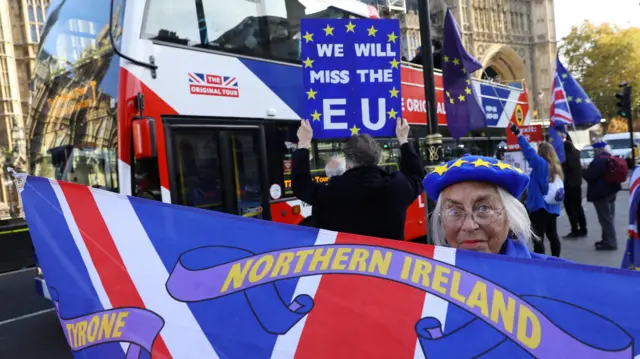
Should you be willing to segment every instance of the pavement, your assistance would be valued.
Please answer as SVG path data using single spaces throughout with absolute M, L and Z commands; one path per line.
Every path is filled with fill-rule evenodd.
M 0 275 L 0 359 L 73 359 L 55 313 L 50 302 L 37 295 L 33 283 L 35 269 L 25 269 Z M 616 204 L 616 224 L 618 243 L 618 251 L 595 251 L 594 243 L 600 240 L 601 231 L 593 205 L 585 201 L 583 205 L 587 219 L 589 236 L 582 239 L 562 240 L 562 257 L 579 263 L 612 267 L 619 267 L 625 246 L 628 210 L 628 185 L 623 185 L 623 191 L 619 192 Z M 558 219 L 558 233 L 561 237 L 570 231 L 568 219 L 564 210 Z M 587 192 L 585 186 L 582 193 Z M 545 245 L 548 250 L 548 241 Z

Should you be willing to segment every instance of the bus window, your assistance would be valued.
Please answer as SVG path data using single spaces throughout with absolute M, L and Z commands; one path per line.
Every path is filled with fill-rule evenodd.
M 300 62 L 300 19 L 306 17 L 339 18 L 348 17 L 347 13 L 321 1 L 279 0 L 248 1 L 208 0 L 195 1 L 191 0 L 180 1 L 170 0 L 148 0 L 142 36 L 150 39 L 258 57 L 293 62 Z

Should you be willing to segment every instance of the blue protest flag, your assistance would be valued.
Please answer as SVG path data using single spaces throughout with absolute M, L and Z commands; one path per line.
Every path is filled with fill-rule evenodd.
M 633 358 L 640 355 L 640 337 L 639 274 L 617 268 L 599 268 L 532 256 L 524 244 L 507 237 L 503 254 L 489 254 L 294 226 L 126 196 L 66 182 L 26 176 L 16 179 L 33 243 L 64 335 L 75 358 L 220 358 L 231 359 L 338 358 L 380 358 L 411 359 L 417 356 L 433 359 L 460 358 Z M 476 161 L 444 164 L 429 176 L 443 176 L 482 169 L 502 177 L 515 169 L 506 164 L 480 158 Z
M 573 120 L 576 125 L 590 125 L 600 123 L 602 116 L 600 112 L 593 103 L 579 83 L 574 79 L 561 62 L 558 55 L 556 63 L 556 74 L 560 79 L 560 83 L 566 94 Z
M 622 260 L 621 267 L 625 269 L 640 270 L 640 236 L 638 233 L 638 208 L 640 205 L 640 167 L 635 169 L 629 182 L 630 184 L 629 213 L 628 220 L 628 237 L 625 252 Z
M 447 127 L 453 138 L 458 139 L 473 130 L 487 127 L 487 121 L 482 107 L 478 100 L 475 89 L 471 82 L 471 73 L 482 68 L 481 64 L 473 57 L 466 52 L 461 39 L 457 24 L 451 12 L 447 10 L 444 26 L 442 73 L 443 73 L 443 85 L 445 93 L 445 107 L 447 115 Z
M 556 152 L 558 159 L 562 164 L 566 159 L 564 148 L 563 139 L 561 133 L 566 133 L 566 130 L 563 125 L 559 125 L 555 126 L 551 125 L 553 126 L 549 126 L 549 141 L 552 145 Z
M 400 69 L 400 25 L 397 19 L 301 19 L 302 46 L 301 51 L 304 94 L 304 118 L 310 120 L 316 138 L 343 138 L 364 133 L 380 137 L 394 136 L 396 119 L 401 118 L 402 104 Z

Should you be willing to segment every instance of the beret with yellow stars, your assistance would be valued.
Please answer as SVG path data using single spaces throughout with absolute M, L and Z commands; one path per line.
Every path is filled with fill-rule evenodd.
M 492 183 L 504 189 L 516 198 L 520 197 L 529 184 L 529 176 L 521 170 L 506 163 L 500 161 L 494 158 L 481 156 L 465 156 L 437 167 L 425 177 L 423 182 L 424 188 L 432 200 L 436 201 L 441 191 L 452 184 L 468 181 L 478 181 Z

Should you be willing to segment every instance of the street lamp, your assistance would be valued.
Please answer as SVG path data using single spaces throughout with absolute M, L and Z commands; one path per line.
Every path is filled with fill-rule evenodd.
M 433 55 L 433 50 L 431 44 L 431 24 L 430 17 L 429 0 L 418 0 L 418 9 L 420 32 L 423 73 L 424 87 L 426 106 L 428 117 L 428 123 L 426 140 L 427 152 L 427 164 L 426 169 L 429 172 L 443 160 L 444 154 L 442 146 L 442 136 L 438 133 L 437 112 L 435 89 Z M 427 233 L 427 244 L 434 244 L 429 223 L 430 214 L 434 212 L 435 208 L 435 202 L 429 198 L 425 190 L 424 194 L 426 206 L 425 210 Z

